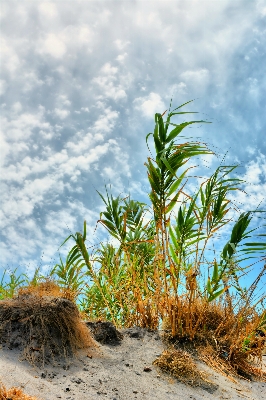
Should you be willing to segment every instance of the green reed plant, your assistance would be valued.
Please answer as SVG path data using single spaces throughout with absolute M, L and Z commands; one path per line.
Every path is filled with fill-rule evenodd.
M 71 254 L 68 254 L 64 263 L 60 255 L 60 263 L 56 264 L 51 271 L 50 274 L 51 277 L 55 276 L 58 285 L 68 291 L 72 291 L 74 299 L 76 299 L 83 293 L 85 284 L 87 280 L 88 273 L 86 269 L 84 268 L 84 264 L 74 260 L 69 261 Z
M 190 113 L 179 110 L 191 102 L 187 102 L 169 113 L 164 121 L 164 114 L 155 113 L 155 127 L 153 133 L 147 134 L 146 141 L 152 136 L 155 155 L 148 158 L 146 163 L 148 178 L 151 188 L 149 195 L 151 201 L 152 217 L 148 218 L 149 206 L 129 198 L 115 197 L 106 190 L 106 196 L 99 194 L 106 208 L 101 212 L 99 222 L 118 243 L 117 248 L 110 244 L 103 245 L 90 256 L 85 244 L 86 236 L 86 225 L 84 221 L 84 232 L 69 236 L 64 243 L 71 238 L 75 240 L 75 245 L 71 250 L 68 257 L 68 264 L 75 266 L 76 271 L 85 266 L 89 280 L 82 306 L 87 312 L 95 317 L 105 317 L 112 320 L 117 324 L 150 324 L 154 326 L 162 319 L 169 319 L 173 336 L 180 331 L 192 338 L 195 333 L 195 322 L 192 317 L 196 302 L 201 301 L 210 303 L 226 296 L 228 305 L 232 307 L 229 287 L 235 287 L 242 299 L 247 299 L 247 293 L 243 291 L 239 282 L 239 276 L 245 272 L 241 264 L 243 260 L 256 255 L 265 254 L 265 243 L 252 241 L 248 242 L 254 230 L 248 230 L 252 218 L 258 210 L 241 214 L 234 225 L 228 241 L 221 245 L 222 252 L 211 259 L 209 245 L 218 235 L 227 224 L 232 223 L 232 214 L 234 207 L 230 199 L 230 193 L 239 189 L 242 181 L 232 176 L 235 172 L 236 166 L 220 165 L 210 177 L 205 180 L 194 194 L 189 193 L 186 189 L 190 167 L 185 168 L 189 161 L 195 157 L 212 153 L 204 143 L 192 141 L 179 142 L 180 134 L 189 125 L 208 122 L 200 120 L 195 120 L 178 124 L 171 119 Z
M 23 284 L 27 282 L 27 278 L 26 274 L 18 274 L 17 272 L 17 268 L 13 271 L 9 271 L 5 269 L 2 275 L 0 283 L 0 300 L 7 298 L 11 298 L 15 295 L 17 291 L 22 285 Z
M 192 157 L 211 153 L 206 146 L 198 142 L 189 142 L 178 144 L 176 139 L 183 129 L 189 125 L 196 123 L 206 123 L 206 121 L 191 121 L 179 124 L 175 124 L 171 122 L 171 118 L 176 115 L 188 114 L 192 112 L 186 112 L 176 111 L 191 102 L 188 102 L 168 113 L 165 123 L 163 119 L 163 114 L 155 113 L 155 125 L 154 132 L 147 135 L 146 142 L 148 141 L 149 135 L 153 137 L 156 154 L 153 160 L 150 156 L 146 165 L 148 172 L 148 179 L 151 187 L 151 191 L 149 195 L 152 204 L 156 229 L 157 238 L 160 250 L 159 259 L 161 260 L 163 269 L 165 270 L 166 264 L 169 259 L 169 235 L 168 230 L 170 221 L 169 214 L 176 205 L 184 187 L 183 181 L 187 173 L 190 168 L 185 169 L 185 172 L 178 172 Z M 164 288 L 166 294 L 168 291 L 166 275 L 164 277 Z M 168 127 L 174 127 L 168 134 Z

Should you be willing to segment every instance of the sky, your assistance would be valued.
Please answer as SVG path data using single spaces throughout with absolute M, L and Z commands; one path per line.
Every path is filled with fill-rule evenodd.
M 58 248 L 67 236 L 83 229 L 83 220 L 88 222 L 88 247 L 108 239 L 102 227 L 95 229 L 99 213 L 105 209 L 97 191 L 104 193 L 105 185 L 111 184 L 113 195 L 130 196 L 136 200 L 147 201 L 149 189 L 144 163 L 149 155 L 144 138 L 154 127 L 154 114 L 168 109 L 171 97 L 173 108 L 194 99 L 184 110 L 200 112 L 195 119 L 206 119 L 213 124 L 202 124 L 185 131 L 188 136 L 207 142 L 217 155 L 197 161 L 195 173 L 204 174 L 214 170 L 226 153 L 225 164 L 239 164 L 238 176 L 245 180 L 242 187 L 246 191 L 236 193 L 234 199 L 241 211 L 266 208 L 266 112 L 265 108 L 266 86 L 266 3 L 262 0 L 200 0 L 150 1 L 138 0 L 110 1 L 1 1 L 1 62 L 0 99 L 1 121 L 0 152 L 1 175 L 0 246 L 0 269 L 15 268 L 32 273 L 38 265 L 45 270 L 59 261 Z M 69 248 L 65 247 L 61 250 L 65 255 Z

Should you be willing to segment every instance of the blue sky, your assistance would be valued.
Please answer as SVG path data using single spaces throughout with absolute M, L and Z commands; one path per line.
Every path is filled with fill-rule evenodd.
M 44 269 L 58 261 L 57 249 L 70 232 L 82 231 L 83 220 L 87 219 L 89 244 L 96 244 L 105 237 L 103 230 L 95 228 L 103 204 L 96 191 L 104 192 L 104 185 L 111 182 L 113 194 L 131 195 L 134 199 L 146 200 L 149 189 L 144 163 L 148 154 L 145 142 L 146 134 L 153 130 L 155 112 L 165 112 L 173 95 L 173 107 L 195 98 L 186 110 L 199 111 L 199 119 L 206 119 L 212 122 L 186 131 L 189 136 L 202 139 L 210 144 L 219 157 L 208 158 L 208 164 L 212 171 L 227 151 L 226 164 L 240 163 L 239 173 L 246 181 L 243 187 L 247 194 L 240 192 L 234 196 L 240 210 L 255 209 L 260 202 L 260 207 L 266 209 L 266 112 L 265 108 L 266 86 L 266 1 L 232 0 L 144 1 L 137 0 L 111 1 L 1 1 L 1 20 L 2 32 L 1 55 L 2 61 L 0 87 L 1 127 L 0 145 L 1 163 L 1 227 L 0 268 L 19 266 L 30 273 L 41 263 Z M 197 160 L 198 167 L 195 171 L 202 174 L 204 161 Z

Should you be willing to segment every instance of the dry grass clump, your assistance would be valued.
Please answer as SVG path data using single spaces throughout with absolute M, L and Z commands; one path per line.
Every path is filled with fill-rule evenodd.
M 164 351 L 152 364 L 159 366 L 162 371 L 170 373 L 173 376 L 183 382 L 188 383 L 193 386 L 197 386 L 199 381 L 205 378 L 203 373 L 199 371 L 196 365 L 191 356 L 188 352 L 172 348 Z
M 49 296 L 64 298 L 74 302 L 76 295 L 74 291 L 69 288 L 65 288 L 61 287 L 55 282 L 51 279 L 50 278 L 46 278 L 43 282 L 39 282 L 36 286 L 32 284 L 27 286 L 19 288 L 17 292 L 18 296 L 22 296 L 33 295 L 40 297 Z
M 3 345 L 11 349 L 16 348 L 22 351 L 22 358 L 27 360 L 33 364 L 41 364 L 58 361 L 62 359 L 66 360 L 70 357 L 73 357 L 78 349 L 96 345 L 92 338 L 88 329 L 85 324 L 81 319 L 77 306 L 69 300 L 62 297 L 55 297 L 50 295 L 55 293 L 56 288 L 52 283 L 50 291 L 45 292 L 45 286 L 41 287 L 39 292 L 25 289 L 21 291 L 17 298 L 2 300 L 0 303 L 0 340 Z
M 165 335 L 165 339 L 170 343 L 174 343 L 175 347 L 182 347 L 186 349 L 194 349 L 200 358 L 213 368 L 226 375 L 239 376 L 249 379 L 258 378 L 262 380 L 266 380 L 266 373 L 262 369 L 262 356 L 265 343 L 265 314 L 259 315 L 254 308 L 239 307 L 237 311 L 232 307 L 220 302 L 213 302 L 209 303 L 202 299 L 198 299 L 191 303 L 184 299 L 175 310 L 176 326 L 176 334 L 173 335 L 169 333 Z M 171 323 L 168 318 L 164 322 L 164 329 L 171 329 Z
M 38 398 L 33 396 L 29 396 L 29 395 L 23 393 L 23 391 L 19 388 L 11 387 L 13 388 L 7 389 L 0 381 L 0 400 L 38 400 Z
M 153 364 L 158 366 L 162 371 L 169 374 L 180 381 L 191 386 L 197 386 L 202 388 L 210 393 L 214 393 L 219 386 L 212 382 L 207 379 L 208 374 L 204 372 L 199 370 L 191 355 L 187 352 L 183 350 L 175 349 L 171 347 L 163 352 L 153 363 Z
M 247 358 L 241 357 L 237 360 L 235 359 L 234 367 L 228 360 L 224 359 L 214 350 L 212 346 L 208 345 L 198 349 L 198 354 L 199 358 L 203 361 L 214 370 L 215 370 L 232 381 L 232 382 L 237 383 L 236 378 L 240 377 L 249 380 L 256 378 L 262 381 L 265 381 L 266 375 L 262 369 L 257 366 L 252 364 Z

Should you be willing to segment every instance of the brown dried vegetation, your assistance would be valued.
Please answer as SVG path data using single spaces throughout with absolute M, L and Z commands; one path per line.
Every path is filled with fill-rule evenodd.
M 0 381 L 0 400 L 41 400 L 35 397 L 31 396 L 30 396 L 24 393 L 23 393 L 22 389 L 13 387 L 9 389 L 5 389 L 7 388 L 3 385 L 2 385 Z

